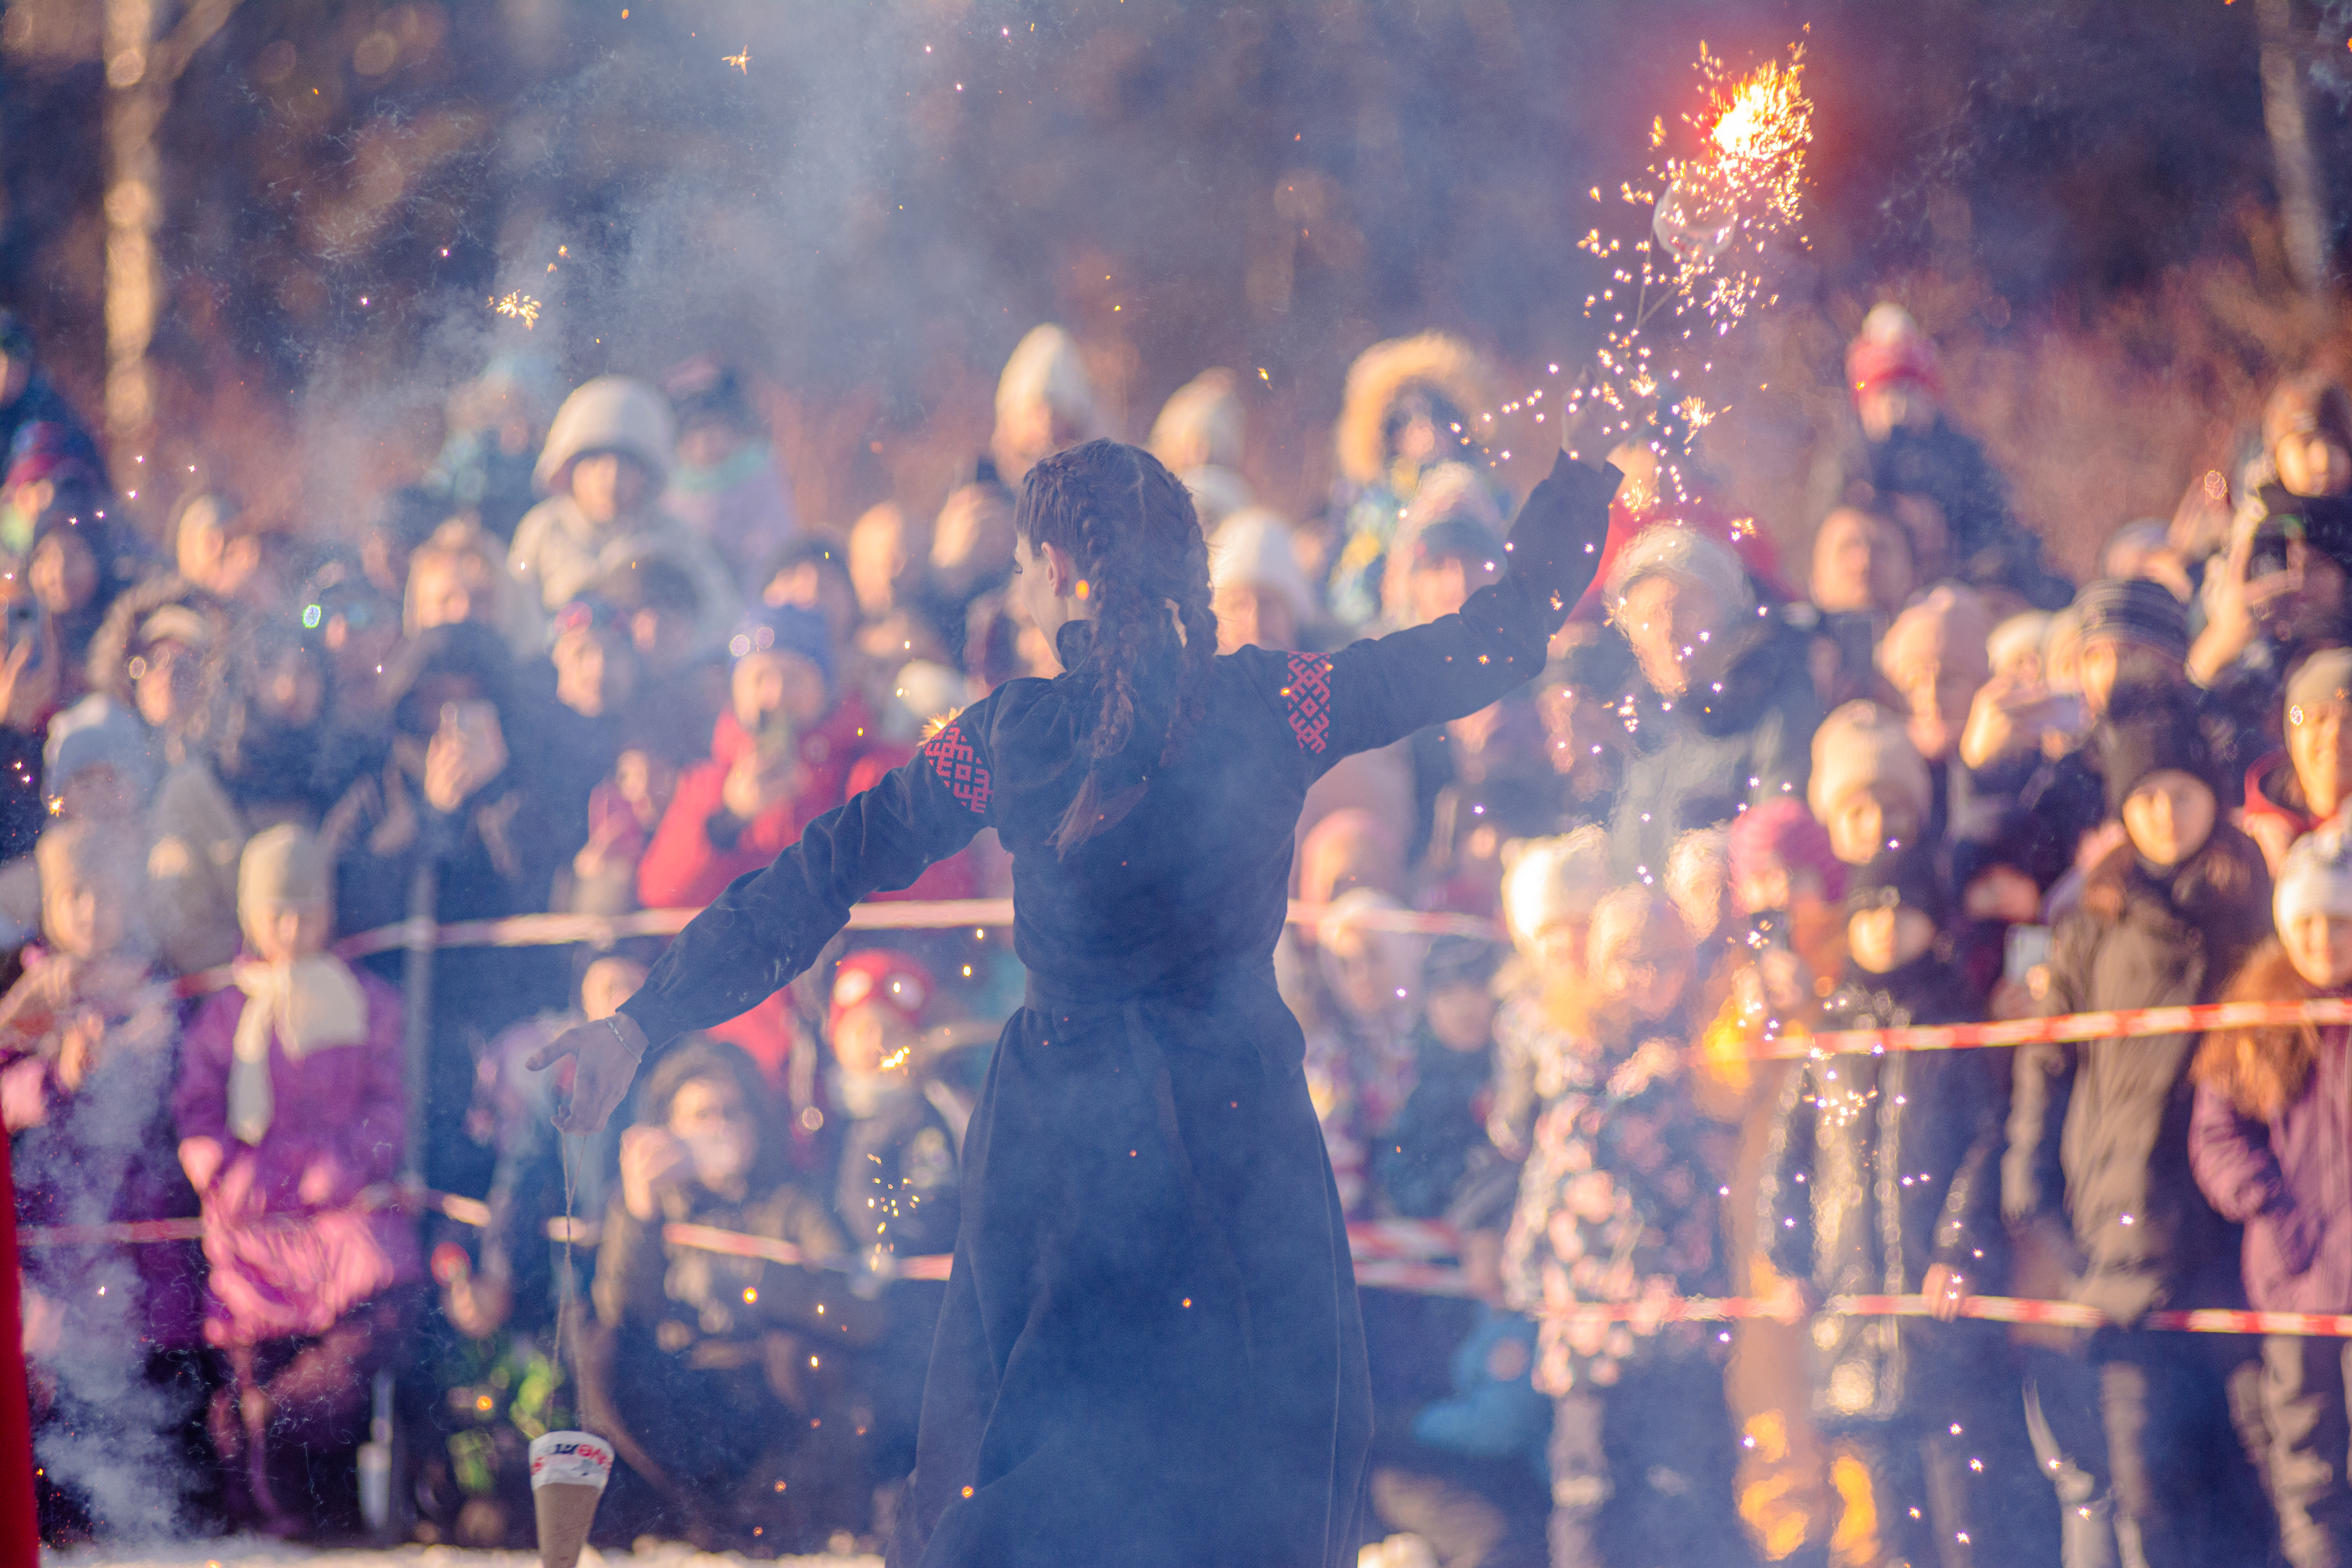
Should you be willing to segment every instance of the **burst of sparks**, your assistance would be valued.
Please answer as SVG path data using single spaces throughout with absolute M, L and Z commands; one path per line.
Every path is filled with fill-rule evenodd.
M 518 292 L 512 292 L 501 300 L 497 300 L 494 306 L 496 313 L 520 321 L 527 330 L 534 328 L 541 310 L 541 303 L 532 297 Z
M 734 67 L 748 77 L 748 63 L 751 57 L 747 45 L 740 53 L 721 58 L 723 64 Z
M 1607 282 L 1585 301 L 1585 315 L 1601 326 L 1601 342 L 1590 366 L 1570 391 L 1562 417 L 1596 414 L 1601 444 L 1643 440 L 1661 457 L 1661 489 L 1687 501 L 1677 462 L 1694 435 L 1727 410 L 1690 391 L 1685 382 L 1714 369 L 1707 344 L 1725 336 L 1752 308 L 1776 300 L 1765 272 L 1772 243 L 1800 222 L 1806 153 L 1811 139 L 1811 103 L 1804 92 L 1802 47 L 1738 77 L 1702 44 L 1696 68 L 1706 95 L 1703 108 L 1684 119 L 1696 136 L 1696 152 L 1661 159 L 1640 182 L 1621 182 L 1618 197 L 1649 216 L 1648 232 L 1633 241 L 1592 226 L 1580 245 L 1610 268 Z M 1651 126 L 1652 146 L 1664 148 L 1669 132 L 1663 116 Z

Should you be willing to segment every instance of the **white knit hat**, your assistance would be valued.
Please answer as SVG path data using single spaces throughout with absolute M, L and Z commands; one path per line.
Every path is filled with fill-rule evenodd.
M 1815 817 L 1827 824 L 1837 805 L 1856 792 L 1876 784 L 1894 788 L 1915 805 L 1918 819 L 1924 823 L 1933 805 L 1933 787 L 1926 762 L 1907 735 L 1905 719 L 1871 702 L 1858 700 L 1834 710 L 1815 731 L 1811 745 L 1812 765 L 1807 801 Z
M 2295 921 L 2311 914 L 2352 918 L 2352 838 L 2347 838 L 2345 822 L 2339 817 L 2304 836 L 2290 847 L 2280 868 L 2274 896 L 2274 920 L 2282 933 Z
M 1066 330 L 1051 322 L 1033 327 L 1011 353 L 1001 375 L 994 400 L 997 421 L 1001 426 L 1022 409 L 1041 403 L 1066 417 L 1089 437 L 1102 433 L 1105 426 L 1097 396 L 1076 341 Z
M 1660 522 L 1640 531 L 1612 563 L 1604 595 L 1613 615 L 1635 584 L 1646 577 L 1662 575 L 1703 588 L 1716 600 L 1727 625 L 1743 624 L 1754 612 L 1752 594 L 1744 567 L 1736 552 L 1728 546 L 1692 528 Z
M 1242 465 L 1247 416 L 1237 395 L 1238 380 L 1231 370 L 1213 367 L 1177 390 L 1164 405 L 1153 425 L 1149 446 L 1155 456 L 1176 472 L 1206 466 L 1237 470 Z
M 1501 890 L 1506 923 L 1514 943 L 1524 952 L 1530 950 L 1538 933 L 1546 927 L 1566 920 L 1589 917 L 1600 900 L 1613 886 L 1608 835 L 1599 825 L 1587 825 L 1561 837 L 1516 841 L 1505 847 L 1506 869 Z
M 641 463 L 651 472 L 655 493 L 664 487 L 674 457 L 674 425 L 667 401 L 653 386 L 630 377 L 611 375 L 594 378 L 575 389 L 558 410 L 534 469 L 534 481 L 543 490 L 552 489 L 566 465 L 585 453 L 618 450 Z
M 1314 595 L 1296 556 L 1291 526 L 1270 510 L 1253 507 L 1233 514 L 1218 527 L 1209 544 L 1211 579 L 1213 589 L 1243 586 L 1277 594 L 1288 602 L 1301 626 L 1314 616 Z

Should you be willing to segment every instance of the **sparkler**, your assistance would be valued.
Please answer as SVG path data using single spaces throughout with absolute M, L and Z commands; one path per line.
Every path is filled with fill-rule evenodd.
M 739 54 L 720 58 L 723 64 L 734 67 L 747 76 L 750 53 L 747 45 Z
M 1662 477 L 1684 500 L 1681 473 L 1674 461 L 1696 433 L 1726 411 L 1684 384 L 1713 367 L 1678 363 L 1684 345 L 1722 339 L 1752 308 L 1776 300 L 1765 274 L 1771 244 L 1800 221 L 1805 152 L 1811 139 L 1811 105 L 1802 87 L 1802 47 L 1735 79 L 1727 62 L 1702 46 L 1696 68 L 1706 93 L 1705 107 L 1685 120 L 1697 133 L 1697 150 L 1687 157 L 1664 156 L 1648 171 L 1643 185 L 1621 184 L 1620 199 L 1649 212 L 1648 235 L 1631 243 L 1591 228 L 1580 247 L 1613 267 L 1609 283 L 1585 301 L 1585 317 L 1602 323 L 1602 342 L 1560 410 L 1561 418 L 1595 417 L 1595 436 L 1611 446 L 1626 439 L 1645 440 L 1661 458 Z M 1652 147 L 1664 148 L 1669 132 L 1663 117 L 1653 122 Z M 1542 395 L 1538 391 L 1505 413 L 1531 405 Z
M 493 308 L 500 315 L 520 320 L 528 331 L 533 329 L 541 310 L 541 303 L 533 298 L 519 292 L 513 292 L 496 301 Z

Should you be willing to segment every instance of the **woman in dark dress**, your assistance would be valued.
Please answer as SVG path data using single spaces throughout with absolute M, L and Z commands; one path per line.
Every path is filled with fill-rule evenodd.
M 681 935 L 616 1021 L 572 1030 L 530 1065 L 580 1057 L 564 1128 L 600 1128 L 640 1063 L 682 1033 L 734 1016 L 803 971 L 867 893 L 902 887 L 990 825 L 1013 857 L 1016 948 L 1029 973 L 1026 1005 L 1007 1023 L 966 1138 L 961 1231 L 929 1374 L 916 1470 L 891 1561 L 901 1565 L 1350 1565 L 1371 1410 L 1345 1226 L 1302 1071 L 1303 1040 L 1272 972 L 1298 812 L 1307 787 L 1339 758 L 1483 708 L 1541 671 L 1550 637 L 1590 581 L 1617 474 L 1560 459 L 1522 510 L 1503 579 L 1435 623 L 1322 656 L 1249 648 L 1218 657 L 1203 540 L 1187 491 L 1144 450 L 1098 439 L 1036 465 L 1023 485 L 1015 585 L 1068 673 L 1008 682 L 957 717 L 887 779 L 814 823 L 768 870 L 738 880 Z

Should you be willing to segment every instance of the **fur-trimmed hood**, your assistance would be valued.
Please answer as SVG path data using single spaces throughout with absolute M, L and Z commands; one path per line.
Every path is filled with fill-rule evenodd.
M 1470 417 L 1491 408 L 1496 399 L 1493 374 L 1485 358 L 1466 343 L 1448 334 L 1434 331 L 1377 342 L 1359 355 L 1348 371 L 1341 413 L 1335 430 L 1337 463 L 1345 480 L 1358 487 L 1370 486 L 1386 476 L 1383 426 L 1390 409 L 1407 387 L 1419 383 L 1433 387 Z
M 2224 822 L 2217 822 L 2207 843 L 2169 878 L 2161 882 L 2140 868 L 2137 853 L 2127 840 L 2094 865 L 2085 879 L 2080 907 L 2105 921 L 2120 921 L 2134 900 L 2150 900 L 2168 905 L 2177 917 L 2203 931 L 2226 952 L 2233 938 L 2251 945 L 2268 926 L 2272 881 L 2259 847 L 2242 832 Z M 2241 936 L 2242 926 L 2254 934 Z
M 2309 1079 L 2320 1047 L 2319 1029 L 2309 1022 L 2215 1032 L 2207 1036 L 2191 1067 L 2195 1081 L 2225 1096 L 2242 1115 L 2265 1121 L 2275 1121 L 2299 1097 Z M 2254 952 L 2231 980 L 2221 998 L 2226 1002 L 2300 1002 L 2329 994 L 2308 983 L 2294 968 L 2279 941 L 2274 937 Z

